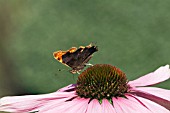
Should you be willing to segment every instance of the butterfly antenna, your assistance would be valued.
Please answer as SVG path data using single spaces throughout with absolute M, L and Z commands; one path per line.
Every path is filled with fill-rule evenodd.
M 93 45 L 97 45 L 97 42 L 92 42 L 89 44 Z
M 58 71 L 65 71 L 65 69 L 58 69 Z M 58 76 L 58 73 L 55 73 L 55 76 Z
M 69 69 L 58 69 L 58 71 L 69 71 Z
M 72 78 L 74 81 L 74 74 L 72 72 Z
M 58 69 L 58 71 L 64 71 L 66 69 Z

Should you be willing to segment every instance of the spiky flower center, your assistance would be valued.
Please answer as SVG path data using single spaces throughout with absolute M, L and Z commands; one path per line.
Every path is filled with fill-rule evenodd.
M 77 95 L 84 98 L 88 98 L 101 100 L 104 98 L 109 99 L 109 100 L 113 98 L 111 97 L 122 97 L 127 92 L 128 88 L 127 83 L 127 79 L 125 73 L 124 73 L 119 69 L 114 66 L 113 66 L 106 64 L 97 64 L 95 65 L 90 67 L 80 74 L 77 81 L 76 91 Z

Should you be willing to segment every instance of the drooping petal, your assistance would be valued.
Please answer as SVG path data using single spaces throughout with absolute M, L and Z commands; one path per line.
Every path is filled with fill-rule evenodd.
M 101 106 L 102 108 L 102 113 L 116 113 L 114 106 L 110 103 L 109 102 L 107 99 L 103 99 L 102 102 Z
M 90 99 L 79 98 L 75 98 L 75 99 L 68 101 L 63 102 L 65 103 L 58 103 L 54 101 L 55 102 L 52 102 L 47 105 L 43 107 L 42 108 L 39 113 L 86 113 L 87 108 L 89 100 Z
M 148 110 L 149 110 L 153 113 L 170 113 L 170 111 L 162 106 L 154 102 L 149 100 L 135 95 L 130 95 L 133 97 L 137 99 L 138 99 L 139 103 L 140 102 L 148 108 Z M 132 97 L 132 99 L 133 99 L 133 98 Z
M 91 101 L 90 102 L 87 109 L 86 113 L 103 113 L 102 110 L 102 108 L 98 100 L 94 99 Z
M 117 98 L 113 97 L 112 99 L 114 108 L 115 108 L 116 113 L 125 113 L 127 112 L 124 112 L 122 108 L 121 107 L 117 102 L 118 101 Z
M 131 81 L 128 83 L 131 87 L 142 86 L 147 86 L 156 84 L 164 81 L 170 78 L 170 72 L 169 65 L 165 65 L 167 66 L 163 66 L 159 68 L 155 71 L 139 78 L 135 80 Z
M 76 96 L 75 93 L 75 91 L 71 91 L 73 92 L 56 92 L 47 94 L 37 95 L 32 95 L 18 96 L 14 96 L 4 97 L 0 99 L 0 111 L 13 112 L 19 112 L 21 113 L 26 112 L 39 111 L 41 107 L 48 103 L 49 102 L 53 100 L 57 100 L 68 99 L 73 97 Z
M 163 89 L 159 88 L 149 87 L 137 87 L 139 88 L 134 88 L 132 89 L 132 93 L 141 97 L 143 97 L 153 101 L 161 105 L 170 110 L 170 90 Z
M 151 112 L 144 106 L 139 102 L 137 100 L 133 100 L 127 96 L 127 98 L 117 97 L 119 98 L 113 98 L 113 102 L 117 113 L 153 113 Z
M 22 101 L 24 102 L 28 100 L 41 99 L 48 98 L 52 99 L 50 98 L 57 98 L 55 97 L 60 98 L 62 98 L 71 96 L 75 96 L 75 91 L 65 92 L 63 92 L 60 90 L 57 91 L 52 93 L 47 94 L 33 95 L 18 96 L 10 96 L 4 97 L 0 99 L 0 105 L 8 104 L 17 102 Z M 67 89 L 65 88 L 70 86 L 71 85 L 67 86 L 64 88 Z
M 72 92 L 64 92 L 64 93 L 62 92 L 58 92 L 46 94 L 38 95 L 31 95 L 17 96 L 10 96 L 4 97 L 0 99 L 0 106 L 9 104 L 16 103 L 25 102 L 33 100 L 42 100 L 40 99 L 47 100 L 59 98 L 70 97 L 75 96 L 75 91 Z
M 170 101 L 170 90 L 162 89 L 163 88 L 149 87 L 140 87 L 136 88 L 136 91 L 139 91 L 151 94 L 153 95 L 164 99 Z
M 40 108 L 43 103 L 41 102 L 37 102 L 33 100 L 30 102 L 21 103 L 17 103 L 11 104 L 1 105 L 0 110 L 1 111 L 10 112 L 14 112 L 19 113 L 17 112 L 22 113 L 37 111 L 39 106 Z

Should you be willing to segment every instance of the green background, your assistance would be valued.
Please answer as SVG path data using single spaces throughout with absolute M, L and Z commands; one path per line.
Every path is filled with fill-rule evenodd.
M 132 80 L 153 71 L 159 67 L 170 63 L 170 54 L 169 50 L 170 46 L 170 0 L 104 0 L 27 0 L 1 0 L 0 3 L 0 97 L 8 95 L 36 94 L 53 92 L 64 86 L 75 83 L 78 75 L 72 75 L 67 71 L 69 68 L 63 65 L 54 59 L 52 53 L 58 50 L 66 50 L 73 46 L 77 47 L 81 46 L 86 46 L 92 42 L 97 43 L 99 50 L 89 62 L 93 64 L 111 64 L 116 66 L 126 73 L 128 79 Z M 164 88 L 170 89 L 170 80 L 169 80 L 157 86 Z M 58 69 L 65 69 L 65 71 L 58 71 Z

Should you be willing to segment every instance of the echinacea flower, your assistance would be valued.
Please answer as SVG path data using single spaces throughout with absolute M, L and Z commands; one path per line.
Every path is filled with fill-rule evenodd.
M 77 84 L 73 84 L 65 87 L 53 93 L 40 95 L 16 96 L 8 97 L 4 97 L 0 99 L 0 111 L 12 112 L 21 113 L 31 112 L 46 113 L 170 113 L 170 90 L 163 89 L 154 87 L 149 87 L 152 85 L 157 84 L 166 80 L 170 78 L 170 72 L 169 65 L 163 66 L 159 68 L 155 71 L 132 81 L 128 81 L 125 75 L 122 71 L 115 67 L 110 65 L 104 64 L 99 64 L 92 66 L 87 69 L 78 76 Z

